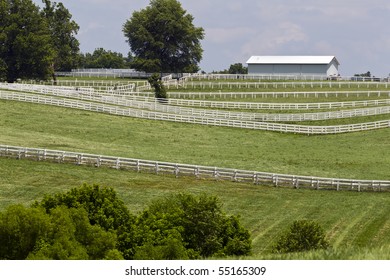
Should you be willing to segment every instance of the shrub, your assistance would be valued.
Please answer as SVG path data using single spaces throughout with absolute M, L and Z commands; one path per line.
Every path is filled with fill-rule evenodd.
M 163 100 L 167 98 L 167 93 L 165 88 L 160 78 L 159 74 L 156 73 L 149 77 L 148 81 L 152 88 L 154 88 L 155 97 L 158 99 L 162 99 Z
M 178 194 L 173 196 L 155 201 L 139 217 L 137 221 L 138 237 L 138 244 L 147 244 L 147 246 L 137 248 L 137 257 L 142 257 L 154 255 L 157 259 L 160 256 L 180 259 L 188 257 L 190 259 L 205 258 L 215 256 L 238 255 L 246 255 L 250 253 L 251 247 L 251 243 L 249 231 L 244 228 L 240 223 L 238 217 L 226 215 L 221 209 L 221 205 L 217 197 L 204 195 L 196 196 L 189 194 Z M 176 240 L 181 245 L 170 249 L 172 240 Z M 154 246 L 159 247 L 158 251 L 150 249 Z
M 276 253 L 283 253 L 298 252 L 321 249 L 325 249 L 329 247 L 329 244 L 325 237 L 325 234 L 322 228 L 317 222 L 308 220 L 296 220 L 292 224 L 286 232 L 280 236 L 277 242 L 274 246 L 273 251 Z

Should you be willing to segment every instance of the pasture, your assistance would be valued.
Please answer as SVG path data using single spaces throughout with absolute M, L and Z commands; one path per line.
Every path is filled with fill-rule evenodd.
M 390 115 L 385 110 L 386 105 L 369 102 L 377 100 L 386 103 L 389 98 L 386 83 L 347 83 L 323 81 L 323 85 L 302 86 L 302 82 L 285 81 L 285 90 L 275 86 L 259 87 L 266 82 L 252 81 L 259 86 L 243 89 L 248 81 L 243 81 L 240 88 L 233 85 L 218 89 L 216 84 L 229 81 L 197 81 L 186 84 L 203 82 L 212 85 L 183 90 L 184 86 L 169 90 L 172 95 L 183 94 L 169 99 L 167 104 L 154 103 L 148 99 L 151 94 L 147 92 L 109 94 L 116 82 L 104 81 L 105 85 L 93 86 L 88 95 L 78 88 L 65 93 L 57 89 L 29 90 L 29 94 L 40 99 L 33 103 L 0 99 L 0 145 L 7 145 L 50 149 L 187 164 L 202 165 L 276 173 L 324 177 L 375 180 L 390 180 L 390 129 L 375 126 L 366 131 L 362 123 L 390 122 Z M 352 259 L 389 258 L 390 227 L 388 217 L 390 213 L 388 192 L 340 192 L 290 189 L 225 181 L 205 180 L 167 175 L 156 175 L 102 168 L 81 167 L 69 164 L 61 165 L 50 163 L 0 158 L 0 170 L 2 174 L 0 200 L 0 210 L 12 203 L 28 204 L 42 197 L 44 193 L 58 192 L 80 185 L 85 182 L 113 186 L 118 192 L 132 211 L 140 211 L 153 199 L 176 191 L 205 192 L 220 196 L 226 212 L 241 215 L 244 224 L 252 232 L 255 259 L 268 258 L 331 258 Z M 356 115 L 330 119 L 311 119 L 300 121 L 272 121 L 277 125 L 315 126 L 325 130 L 332 126 L 353 125 L 359 126 L 359 131 L 312 135 L 296 133 L 249 129 L 249 125 L 238 127 L 210 125 L 217 112 L 243 113 L 241 117 L 233 114 L 218 117 L 228 122 L 239 121 L 246 113 L 269 114 L 298 114 L 297 110 L 280 108 L 273 110 L 238 108 L 200 107 L 193 104 L 180 105 L 180 102 L 190 102 L 189 95 L 199 95 L 194 101 L 204 102 L 203 98 L 213 102 L 281 104 L 364 102 L 356 106 L 343 106 L 331 109 L 313 108 L 304 112 L 315 114 L 355 109 L 363 110 L 374 109 L 382 110 L 369 115 Z M 271 255 L 270 248 L 276 237 L 295 219 L 313 219 L 323 225 L 334 251 L 282 256 Z M 120 110 L 140 110 L 162 116 L 158 119 L 129 117 L 102 110 L 100 106 L 115 106 L 116 113 Z M 91 102 L 96 110 L 73 109 L 68 106 L 50 106 L 51 102 L 41 101 L 50 98 L 63 98 L 63 104 L 72 104 L 76 102 Z M 201 117 L 203 122 L 166 122 L 163 117 L 168 114 L 175 115 L 177 119 Z M 3 89 L 1 94 L 23 94 L 19 89 Z M 262 120 L 251 120 L 255 125 L 260 125 Z M 223 92 L 230 93 L 231 97 L 222 97 Z M 201 97 L 208 91 L 209 97 Z M 85 87 L 91 81 L 85 80 Z

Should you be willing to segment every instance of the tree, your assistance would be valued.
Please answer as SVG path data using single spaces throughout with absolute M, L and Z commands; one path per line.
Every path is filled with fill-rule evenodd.
M 6 78 L 7 81 L 12 82 L 19 78 L 24 79 L 30 78 L 35 79 L 46 79 L 53 74 L 52 66 L 54 55 L 52 42 L 47 22 L 41 14 L 39 8 L 30 0 L 12 0 L 8 1 L 1 1 L 0 10 L 1 17 L 0 20 L 0 37 L 1 41 L 0 52 L 0 66 L 1 76 Z
M 155 96 L 156 98 L 165 99 L 167 98 L 167 93 L 165 88 L 163 84 L 159 75 L 159 74 L 156 73 L 154 74 L 148 78 L 148 81 L 150 85 L 154 90 Z
M 320 225 L 314 221 L 306 220 L 296 220 L 292 224 L 286 232 L 280 236 L 277 242 L 274 246 L 273 250 L 277 253 L 286 253 L 306 251 L 313 250 L 321 249 L 325 249 L 329 247 L 329 244 L 325 237 L 325 233 Z
M 67 8 L 66 9 L 62 3 L 58 3 L 47 0 L 42 0 L 45 6 L 42 11 L 43 15 L 47 20 L 52 41 L 54 53 L 53 70 L 56 71 L 69 71 L 77 65 L 77 56 L 79 52 L 79 43 L 76 37 L 79 27 L 76 22 L 72 20 L 72 16 Z
M 356 77 L 371 77 L 371 72 L 369 71 L 365 72 L 367 73 L 355 74 L 353 75 Z
M 113 52 L 109 50 L 108 51 L 102 48 L 96 48 L 93 53 L 87 53 L 82 57 L 83 62 L 80 66 L 83 68 L 98 68 L 115 69 L 119 69 L 128 68 L 129 64 L 128 62 L 129 58 L 124 58 L 121 53 Z
M 173 72 L 197 72 L 199 69 L 198 64 L 201 60 L 203 51 L 200 42 L 204 37 L 204 32 L 203 28 L 195 27 L 193 23 L 194 18 L 184 10 L 179 2 L 175 0 L 151 0 L 149 6 L 142 10 L 133 12 L 131 18 L 124 24 L 123 31 L 131 50 L 134 55 L 133 66 L 136 70 L 148 72 L 168 73 Z
M 137 243 L 142 245 L 136 248 L 136 252 L 135 256 L 142 256 L 142 258 L 155 259 L 161 259 L 165 256 L 170 256 L 170 258 L 188 258 L 192 259 L 209 257 L 214 256 L 237 255 L 245 255 L 249 254 L 251 247 L 250 235 L 248 231 L 240 225 L 238 217 L 226 215 L 221 209 L 221 205 L 217 197 L 205 195 L 196 196 L 189 194 L 178 194 L 154 202 L 137 218 Z M 170 246 L 167 246 L 174 242 L 178 245 L 169 251 Z
M 29 209 L 20 205 L 12 205 L 2 213 L 0 213 L 0 259 L 13 260 L 23 260 L 27 258 L 29 254 L 35 247 L 37 243 L 48 231 L 50 220 L 43 210 L 38 208 L 34 209 Z
M 248 72 L 248 68 L 243 66 L 242 63 L 236 63 L 231 65 L 230 66 L 228 72 L 230 74 L 247 74 Z
M 85 184 L 78 188 L 74 188 L 67 192 L 54 195 L 55 196 L 46 195 L 44 199 L 40 202 L 36 202 L 33 206 L 42 207 L 49 213 L 58 206 L 65 206 L 69 208 L 84 208 L 87 212 L 90 224 L 93 225 L 97 225 L 107 231 L 114 231 L 117 236 L 117 242 L 116 247 L 122 254 L 125 259 L 131 259 L 134 254 L 134 229 L 135 218 L 126 207 L 121 199 L 119 199 L 116 193 L 112 188 L 104 187 L 100 187 L 97 185 L 90 186 L 90 185 Z
M 214 71 L 211 73 L 220 74 L 248 74 L 248 68 L 243 66 L 243 64 L 241 63 L 235 63 L 230 65 L 229 69 L 227 69 L 220 71 Z

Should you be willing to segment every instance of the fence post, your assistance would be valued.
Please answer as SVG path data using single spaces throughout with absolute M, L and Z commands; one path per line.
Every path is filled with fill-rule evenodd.
M 101 156 L 98 156 L 97 158 L 96 167 L 100 167 L 101 165 Z
M 257 185 L 259 184 L 258 175 L 257 173 L 254 173 L 254 177 L 253 175 L 254 179 L 254 184 Z
M 81 165 L 82 161 L 82 154 L 78 154 L 77 159 L 77 164 L 80 165 Z
M 117 158 L 116 161 L 115 167 L 118 171 L 120 168 L 120 158 Z
M 278 188 L 278 176 L 274 174 L 272 176 L 272 180 L 276 188 L 277 186 Z
M 297 177 L 295 180 L 295 188 L 298 189 L 299 189 L 299 180 Z
M 194 170 L 194 174 L 197 179 L 199 179 L 199 168 L 197 165 Z
M 177 177 L 178 179 L 180 170 L 178 164 L 177 165 L 176 163 L 174 172 L 176 179 Z
M 233 181 L 235 181 L 236 183 L 237 179 L 237 170 L 235 170 L 233 174 Z
M 214 167 L 214 174 L 213 175 L 215 179 L 218 179 L 219 175 L 217 168 L 218 167 Z

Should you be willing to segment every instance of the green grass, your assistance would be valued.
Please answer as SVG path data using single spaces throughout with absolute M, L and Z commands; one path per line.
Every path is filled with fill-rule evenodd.
M 390 197 L 388 193 L 369 193 L 322 191 L 289 189 L 228 182 L 222 182 L 165 176 L 137 173 L 104 168 L 85 167 L 67 164 L 59 164 L 0 158 L 0 210 L 4 210 L 9 204 L 20 203 L 28 206 L 35 200 L 41 200 L 46 193 L 52 194 L 62 192 L 85 183 L 114 187 L 132 213 L 137 214 L 153 200 L 176 192 L 205 193 L 218 196 L 223 204 L 223 209 L 230 214 L 240 215 L 243 225 L 250 230 L 253 241 L 253 259 L 319 259 L 323 258 L 354 259 L 389 258 L 390 224 L 388 217 L 390 213 Z M 320 223 L 326 232 L 333 249 L 325 252 L 313 252 L 280 256 L 271 254 L 271 247 L 281 233 L 296 219 L 313 219 Z
M 48 106 L 6 101 L 0 101 L 0 144 L 85 152 L 106 155 L 223 167 L 279 173 L 327 177 L 384 180 L 390 180 L 390 130 L 386 129 L 337 135 L 317 136 L 296 135 L 252 130 L 185 124 L 129 118 Z

